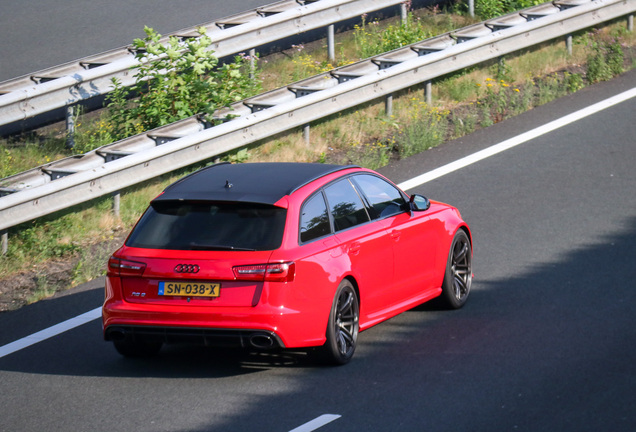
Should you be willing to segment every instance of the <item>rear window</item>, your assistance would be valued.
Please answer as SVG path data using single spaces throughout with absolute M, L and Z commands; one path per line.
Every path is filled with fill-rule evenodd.
M 158 249 L 197 250 L 272 250 L 280 247 L 285 223 L 286 210 L 281 208 L 268 205 L 249 203 L 234 203 L 171 201 L 159 201 L 150 206 L 130 235 L 125 245 L 132 247 Z
M 300 238 L 301 242 L 307 242 L 331 233 L 331 228 L 327 211 L 327 208 L 322 193 L 318 193 L 306 201 L 302 209 L 301 215 Z

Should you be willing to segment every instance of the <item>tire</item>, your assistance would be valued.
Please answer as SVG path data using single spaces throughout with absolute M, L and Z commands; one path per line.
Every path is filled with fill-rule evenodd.
M 454 236 L 449 253 L 442 288 L 442 292 L 440 299 L 444 306 L 451 309 L 459 309 L 465 304 L 469 296 L 472 283 L 472 253 L 470 241 L 466 232 L 460 229 Z
M 334 365 L 342 365 L 347 363 L 351 360 L 356 348 L 359 329 L 359 302 L 355 289 L 349 280 L 343 280 L 340 284 L 335 295 L 330 313 L 326 334 L 326 341 L 322 348 L 323 359 L 326 363 Z
M 132 358 L 141 358 L 154 356 L 159 352 L 163 344 L 161 340 L 157 339 L 145 338 L 137 336 L 138 337 L 113 341 L 115 348 L 122 356 Z

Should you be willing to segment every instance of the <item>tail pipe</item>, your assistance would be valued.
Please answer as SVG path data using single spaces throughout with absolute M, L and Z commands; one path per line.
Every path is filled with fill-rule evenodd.
M 270 334 L 262 333 L 258 333 L 250 336 L 249 341 L 250 345 L 255 348 L 260 349 L 270 349 L 274 348 L 278 346 L 278 344 L 275 340 Z

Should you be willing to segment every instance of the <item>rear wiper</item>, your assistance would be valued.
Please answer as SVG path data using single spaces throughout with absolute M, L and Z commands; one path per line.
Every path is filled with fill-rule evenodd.
M 256 251 L 256 249 L 250 248 L 239 247 L 226 245 L 207 245 L 190 243 L 189 248 L 192 250 L 217 250 L 240 251 Z

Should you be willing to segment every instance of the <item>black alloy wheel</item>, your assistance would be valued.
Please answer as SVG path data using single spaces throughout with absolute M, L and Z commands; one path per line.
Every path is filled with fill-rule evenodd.
M 470 241 L 466 232 L 460 229 L 455 235 L 450 250 L 442 288 L 442 292 L 441 299 L 448 308 L 455 309 L 461 308 L 467 301 L 470 291 L 472 283 L 472 253 Z
M 349 280 L 343 280 L 337 289 L 330 314 L 326 335 L 327 340 L 323 347 L 323 351 L 325 359 L 329 364 L 342 365 L 347 363 L 351 360 L 356 348 L 359 329 L 359 302 L 355 289 Z

